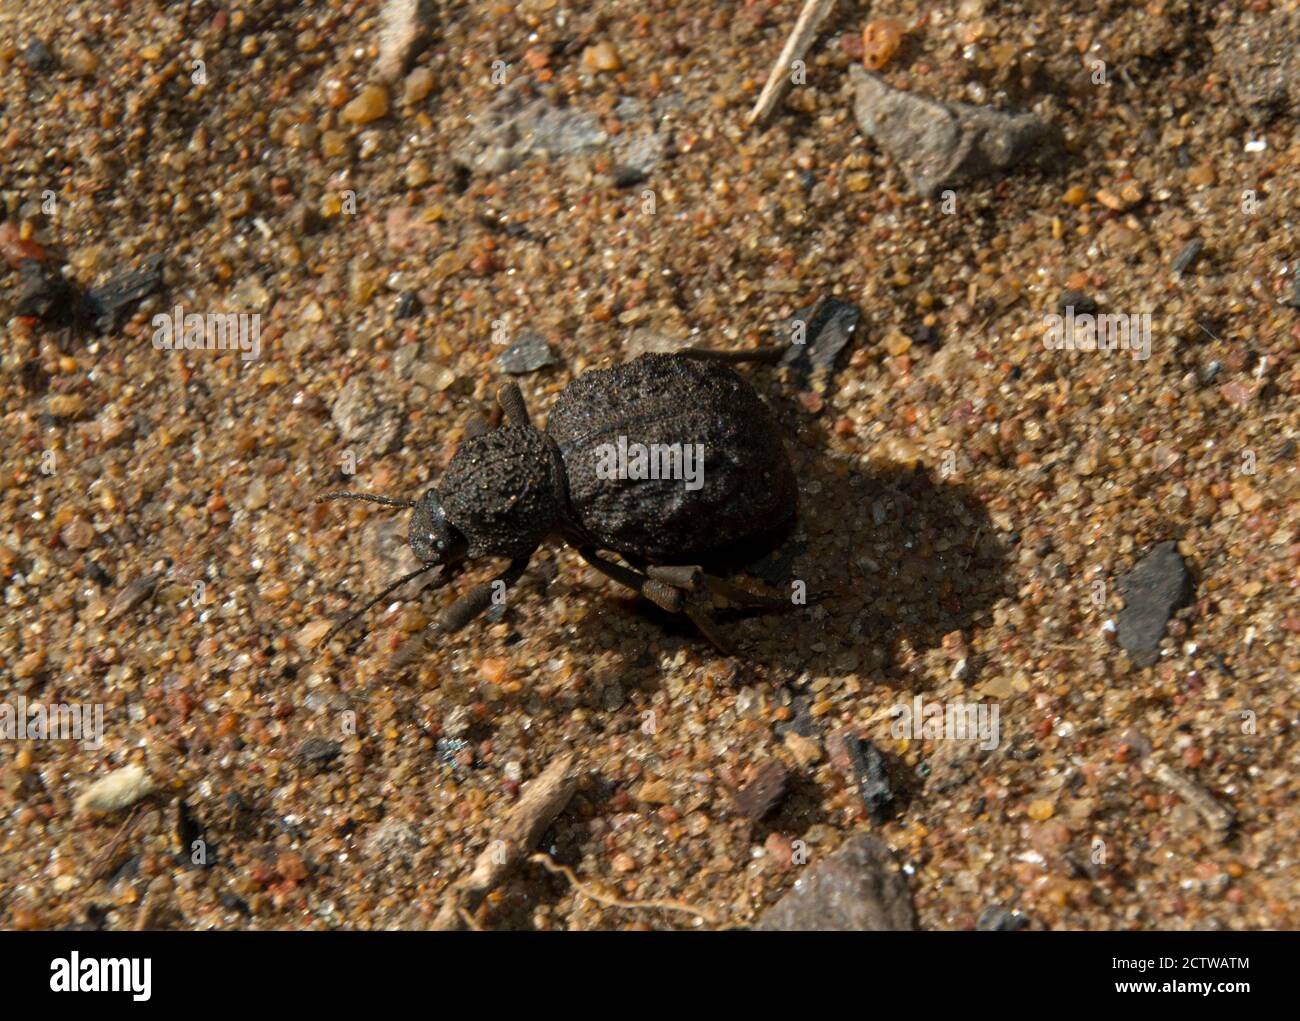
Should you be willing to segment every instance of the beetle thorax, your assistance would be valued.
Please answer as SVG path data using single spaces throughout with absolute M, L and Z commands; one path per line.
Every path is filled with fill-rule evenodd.
M 563 504 L 563 482 L 548 439 L 533 427 L 507 425 L 464 442 L 451 461 L 438 486 L 447 519 L 465 536 L 470 557 L 487 556 L 520 557 L 536 548 L 556 524 Z

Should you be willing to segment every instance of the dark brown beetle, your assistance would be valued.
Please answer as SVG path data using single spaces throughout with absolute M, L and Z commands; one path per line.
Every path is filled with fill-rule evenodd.
M 797 483 L 779 431 L 764 403 L 742 377 L 722 363 L 776 360 L 782 348 L 728 352 L 694 348 L 673 354 L 646 354 L 629 363 L 586 373 L 562 390 L 543 431 L 533 427 L 518 387 L 511 382 L 497 392 L 504 419 L 499 428 L 463 442 L 437 485 L 412 502 L 347 492 L 326 493 L 317 500 L 351 499 L 412 508 L 409 544 L 423 566 L 399 579 L 331 631 L 325 641 L 408 580 L 442 564 L 448 571 L 478 557 L 508 557 L 509 565 L 494 578 L 465 593 L 444 611 L 434 626 L 453 633 L 478 615 L 523 574 L 533 553 L 548 536 L 557 535 L 599 571 L 671 612 L 685 612 L 722 652 L 729 651 L 705 607 L 689 597 L 707 590 L 745 607 L 789 608 L 792 601 L 758 594 L 703 571 L 700 563 L 784 530 L 797 512 Z M 702 452 L 699 483 L 613 467 L 618 450 L 659 451 L 661 462 L 675 448 Z

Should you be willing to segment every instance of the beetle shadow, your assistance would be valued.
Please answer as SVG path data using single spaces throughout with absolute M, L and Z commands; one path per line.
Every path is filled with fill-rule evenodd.
M 919 656 L 943 644 L 944 635 L 960 630 L 969 644 L 972 631 L 991 623 L 992 606 L 1008 592 L 1008 557 L 1011 541 L 996 529 L 981 498 L 962 482 L 941 480 L 925 469 L 795 451 L 801 504 L 797 524 L 765 551 L 753 551 L 742 567 L 727 572 L 742 584 L 791 596 L 792 610 L 772 612 L 720 609 L 714 615 L 745 668 L 772 670 L 774 681 L 791 672 L 834 676 L 855 675 L 875 683 L 918 690 L 925 685 L 912 669 Z M 650 669 L 647 652 L 696 643 L 700 656 L 719 655 L 683 616 L 669 614 L 644 601 L 608 590 L 598 594 L 603 604 L 579 624 L 579 639 L 594 650 L 620 653 L 628 667 Z M 628 653 L 638 643 L 630 634 L 639 626 L 644 643 L 638 655 Z M 967 682 L 974 680 L 977 663 L 971 658 Z

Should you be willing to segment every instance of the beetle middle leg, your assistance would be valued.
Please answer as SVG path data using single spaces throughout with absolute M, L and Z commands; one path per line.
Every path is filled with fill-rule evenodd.
M 724 578 L 708 574 L 699 566 L 651 565 L 644 568 L 648 577 L 662 581 L 689 592 L 695 592 L 702 586 L 711 592 L 741 606 L 776 610 L 792 608 L 794 604 L 789 600 L 751 591 Z
M 656 577 L 614 562 L 603 557 L 594 549 L 588 546 L 576 546 L 577 551 L 587 563 L 611 579 L 635 591 L 663 609 L 673 613 L 685 613 L 703 635 L 725 656 L 735 655 L 734 649 L 721 633 L 711 615 L 706 609 L 688 604 L 687 593 L 694 590 L 675 584 L 672 575 Z M 698 568 L 683 568 L 682 571 L 696 571 L 702 575 Z M 685 579 L 685 574 L 677 580 Z

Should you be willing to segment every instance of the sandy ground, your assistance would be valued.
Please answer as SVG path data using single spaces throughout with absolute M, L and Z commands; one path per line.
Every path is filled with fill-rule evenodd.
M 0 691 L 6 703 L 101 704 L 104 742 L 8 741 L 0 749 L 0 924 L 11 927 L 374 928 L 427 925 L 533 777 L 569 749 L 585 770 L 575 796 L 538 846 L 607 901 L 675 900 L 705 913 L 609 906 L 533 863 L 516 870 L 475 916 L 484 928 L 748 926 L 851 832 L 874 831 L 904 870 L 921 927 L 969 929 L 993 907 L 1034 928 L 1292 928 L 1298 923 L 1296 679 L 1300 656 L 1300 473 L 1297 469 L 1300 313 L 1281 302 L 1293 293 L 1300 148 L 1291 114 L 1258 124 L 1241 106 L 1217 32 L 1292 4 L 1095 3 L 841 5 L 767 129 L 743 122 L 798 13 L 793 3 L 445 3 L 409 75 L 379 84 L 379 5 L 52 3 L 0 11 L 0 181 L 11 250 L 40 244 L 83 284 L 162 252 L 166 288 L 114 331 L 72 336 L 11 312 L 20 273 L 1 268 Z M 776 368 L 748 372 L 787 431 L 803 497 L 799 528 L 753 580 L 802 579 L 822 603 L 776 616 L 723 617 L 740 657 L 724 659 L 692 629 L 620 593 L 569 550 L 543 549 L 503 610 L 396 669 L 391 656 L 452 597 L 446 588 L 374 610 L 368 631 L 313 649 L 332 619 L 413 565 L 402 512 L 311 501 L 328 488 L 412 497 L 436 479 L 463 437 L 492 415 L 501 352 L 531 332 L 550 342 L 555 364 L 517 378 L 537 419 L 583 369 L 659 346 L 751 346 L 820 296 L 855 303 L 863 313 L 851 353 L 823 395 Z M 857 130 L 849 81 L 864 23 L 888 14 L 908 30 L 881 72 L 890 84 L 949 101 L 1028 109 L 1060 128 L 1065 147 L 1046 169 L 1019 169 L 957 188 L 949 206 L 917 197 L 893 160 Z M 1175 540 L 1195 583 L 1150 667 L 1116 646 L 1120 579 L 1159 540 Z M 1110 312 L 1151 314 L 1151 354 L 1046 350 L 1043 321 L 1069 290 Z M 151 316 L 180 304 L 188 311 L 261 313 L 260 353 L 156 350 Z M 999 707 L 999 747 L 891 734 L 890 707 L 914 698 Z M 873 823 L 839 746 L 845 732 L 867 738 L 885 755 L 897 800 L 894 817 Z M 143 767 L 153 792 L 103 817 L 74 805 L 95 780 L 130 764 Z M 761 822 L 745 818 L 728 792 L 772 760 L 789 770 L 788 792 Z M 548 154 L 510 132 L 527 103 L 556 138 Z M 1203 795 L 1233 814 L 1226 834 L 1194 802 Z M 1197 238 L 1204 250 L 1182 274 L 1172 263 Z M 1182 793 L 1151 768 L 1158 759 L 1182 777 Z

